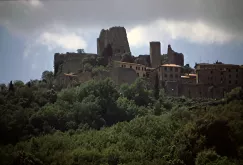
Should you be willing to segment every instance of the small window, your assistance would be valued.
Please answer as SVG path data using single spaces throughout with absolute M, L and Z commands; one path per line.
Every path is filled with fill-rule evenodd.
M 231 72 L 231 69 L 228 69 L 229 72 Z
M 238 72 L 238 69 L 236 69 L 236 72 Z
M 213 74 L 213 71 L 211 71 L 211 74 Z
M 130 67 L 131 68 L 132 68 L 131 64 Z
M 231 84 L 231 81 L 229 81 L 229 84 Z
M 136 69 L 137 71 L 137 66 Z
M 221 72 L 221 75 L 223 75 L 223 72 Z
M 143 77 L 145 77 L 145 74 L 143 74 Z
M 167 71 L 167 67 L 165 67 L 164 70 Z

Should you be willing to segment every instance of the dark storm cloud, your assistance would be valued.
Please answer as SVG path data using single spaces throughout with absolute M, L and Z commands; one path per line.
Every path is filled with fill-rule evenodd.
M 209 25 L 223 30 L 231 34 L 239 35 L 243 35 L 243 22 L 242 18 L 243 12 L 243 0 L 118 0 L 69 0 L 65 1 L 53 0 L 48 1 L 41 1 L 41 5 L 37 3 L 28 4 L 20 2 L 0 2 L 0 23 L 1 23 L 13 29 L 30 33 L 30 32 L 42 29 L 42 30 L 54 24 L 61 24 L 72 28 L 95 28 L 106 27 L 116 25 L 126 26 L 130 27 L 135 25 L 146 24 L 159 19 L 190 22 L 200 21 Z

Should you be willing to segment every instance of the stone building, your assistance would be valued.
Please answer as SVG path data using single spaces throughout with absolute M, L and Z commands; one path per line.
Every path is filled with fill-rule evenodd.
M 112 44 L 111 45 L 113 51 L 113 55 L 119 53 L 129 53 L 131 52 L 130 49 L 127 37 L 126 29 L 123 27 L 112 27 L 106 30 L 102 29 L 100 33 L 99 38 L 97 38 L 97 54 L 100 55 L 102 54 L 105 48 L 108 44 Z
M 230 64 L 217 63 L 213 64 L 202 63 L 200 64 L 196 64 L 195 69 L 196 67 L 197 79 L 197 83 L 200 84 L 207 84 L 217 86 L 219 85 L 231 88 L 234 87 L 236 87 L 240 85 L 243 85 L 243 71 L 241 67 L 242 66 Z
M 136 73 L 137 75 L 137 77 L 146 77 L 146 66 L 144 65 L 139 64 L 135 63 L 131 63 L 118 61 L 114 61 L 114 67 L 127 68 L 133 69 Z
M 228 92 L 237 87 L 243 87 L 243 69 L 241 66 L 237 65 L 229 64 L 225 64 L 217 62 L 218 63 L 212 64 L 202 63 L 195 66 L 196 70 L 196 74 L 192 74 L 181 76 L 181 81 L 176 83 L 177 82 L 167 82 L 165 86 L 165 87 L 167 94 L 174 96 L 184 96 L 192 98 L 220 98 L 224 97 L 225 93 Z
M 182 66 L 184 66 L 184 55 L 182 53 L 178 53 L 174 51 L 171 47 L 171 45 L 168 45 L 167 53 L 168 59 L 167 63 L 168 62 L 170 64 L 174 64 Z
M 181 66 L 173 64 L 163 64 L 165 65 L 161 65 L 158 70 L 159 80 L 163 82 L 170 81 L 176 81 L 176 82 L 180 81 L 181 77 Z
M 196 84 L 197 80 L 197 74 L 187 74 L 182 76 L 181 77 L 181 83 L 184 84 Z

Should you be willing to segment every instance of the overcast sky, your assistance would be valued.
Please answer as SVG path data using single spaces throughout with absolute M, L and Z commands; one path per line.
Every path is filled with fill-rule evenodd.
M 0 82 L 8 82 L 15 79 L 26 81 L 33 79 L 39 79 L 43 70 L 53 70 L 53 56 L 55 52 L 60 52 L 75 51 L 79 48 L 84 48 L 86 52 L 96 53 L 96 40 L 102 28 L 108 28 L 112 26 L 124 26 L 127 30 L 128 37 L 131 49 L 133 55 L 149 54 L 149 41 L 160 41 L 162 45 L 162 53 L 166 53 L 167 44 L 171 44 L 175 51 L 183 53 L 185 57 L 185 62 L 193 66 L 197 62 L 214 62 L 218 60 L 226 63 L 243 64 L 243 0 L 127 0 L 47 0 L 43 1 L 37 0 L 20 0 L 18 1 L 0 1 Z

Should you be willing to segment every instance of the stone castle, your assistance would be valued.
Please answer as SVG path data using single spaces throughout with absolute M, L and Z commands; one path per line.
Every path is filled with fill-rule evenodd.
M 222 98 L 225 93 L 239 86 L 243 87 L 243 65 L 224 64 L 220 62 L 217 62 L 213 64 L 203 63 L 196 64 L 195 69 L 192 69 L 185 71 L 184 60 L 184 54 L 175 52 L 170 45 L 168 45 L 167 54 L 161 54 L 161 43 L 156 41 L 150 42 L 150 55 L 145 55 L 133 56 L 130 49 L 125 27 L 113 27 L 106 30 L 102 29 L 99 36 L 97 39 L 97 54 L 85 53 L 82 50 L 75 53 L 68 52 L 64 54 L 55 53 L 54 58 L 54 73 L 57 81 L 62 84 L 67 84 L 74 81 L 80 83 L 93 79 L 103 79 L 109 76 L 118 85 L 125 83 L 131 84 L 138 77 L 143 77 L 150 82 L 151 86 L 157 82 L 161 88 L 164 88 L 167 94 L 173 96 L 182 96 L 198 98 L 204 97 L 207 98 Z M 105 72 L 100 70 L 99 74 L 94 76 L 90 70 L 84 70 L 85 67 L 83 61 L 89 59 L 102 59 L 102 65 L 107 66 L 109 65 L 110 70 Z

